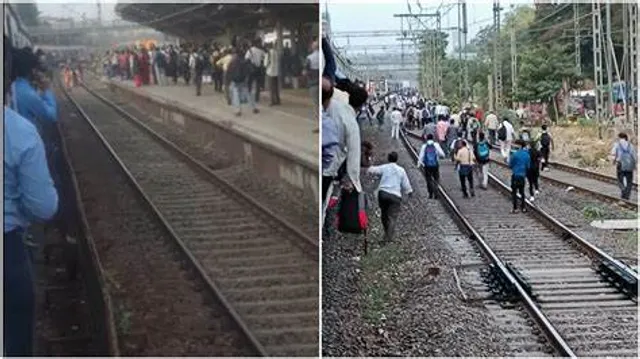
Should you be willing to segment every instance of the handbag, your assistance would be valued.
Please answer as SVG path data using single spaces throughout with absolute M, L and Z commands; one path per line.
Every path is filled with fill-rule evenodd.
M 346 233 L 363 234 L 367 229 L 368 225 L 368 219 L 366 211 L 366 198 L 364 193 L 355 190 L 349 191 L 343 189 L 341 193 L 341 198 L 338 212 L 337 225 L 339 232 Z

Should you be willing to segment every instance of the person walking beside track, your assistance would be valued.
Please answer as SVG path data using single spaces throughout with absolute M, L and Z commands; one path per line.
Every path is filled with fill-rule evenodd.
M 482 175 L 482 181 L 480 187 L 485 190 L 488 188 L 488 179 L 490 156 L 491 146 L 488 142 L 483 131 L 478 134 L 478 141 L 474 147 L 474 154 L 477 160 L 477 166 L 479 171 Z
M 540 145 L 540 151 L 542 158 L 541 172 L 549 168 L 549 159 L 550 153 L 554 147 L 553 139 L 547 130 L 547 126 L 542 124 L 541 129 L 542 131 L 539 138 L 538 142 Z
M 498 136 L 498 140 L 500 141 L 500 148 L 502 156 L 506 159 L 509 158 L 513 141 L 515 138 L 515 132 L 513 126 L 506 117 L 504 118 L 500 127 L 497 132 Z
M 388 163 L 380 166 L 371 166 L 367 171 L 368 174 L 381 175 L 380 183 L 377 190 L 378 201 L 381 212 L 381 221 L 385 232 L 384 239 L 385 242 L 391 242 L 393 238 L 395 227 L 402 203 L 403 194 L 410 195 L 413 191 L 405 169 L 397 165 L 398 155 L 395 151 L 388 154 Z
M 625 200 L 629 200 L 633 181 L 633 173 L 636 168 L 637 158 L 636 152 L 633 145 L 628 141 L 628 137 L 626 133 L 620 133 L 618 136 L 618 140 L 614 145 L 611 151 L 611 155 L 616 165 L 618 184 L 621 191 L 621 198 Z
M 455 161 L 458 166 L 458 171 L 461 188 L 464 198 L 468 198 L 469 194 L 475 198 L 475 194 L 473 180 L 473 168 L 476 161 L 472 150 L 470 149 L 466 140 L 462 139 L 461 142 L 460 147 L 455 155 Z M 469 189 L 467 190 L 466 184 L 468 181 Z
M 484 124 L 488 131 L 489 139 L 489 143 L 490 141 L 491 145 L 495 145 L 497 141 L 496 134 L 496 132 L 498 128 L 499 122 L 497 117 L 494 113 L 493 111 L 489 111 L 489 113 L 486 117 Z
M 532 202 L 535 201 L 535 196 L 540 193 L 539 187 L 540 167 L 541 155 L 537 148 L 536 143 L 530 142 L 528 146 L 528 150 L 531 162 L 530 167 L 527 171 L 527 180 L 529 184 L 529 192 L 530 196 L 529 200 Z
M 446 155 L 438 143 L 434 141 L 434 137 L 433 134 L 427 134 L 426 139 L 420 150 L 417 164 L 418 168 L 423 167 L 427 180 L 427 186 L 429 195 L 429 199 L 437 198 L 437 186 L 439 182 L 439 158 L 444 158 Z
M 515 144 L 520 147 L 516 152 L 512 154 L 509 160 L 509 166 L 512 171 L 511 183 L 512 199 L 513 206 L 512 213 L 517 213 L 517 195 L 520 194 L 521 198 L 521 204 L 520 208 L 522 212 L 526 212 L 525 193 L 525 179 L 531 163 L 531 159 L 529 153 L 525 148 L 525 144 L 520 140 L 516 140 Z
M 402 114 L 398 108 L 398 107 L 394 106 L 392 111 L 391 114 L 391 119 L 392 127 L 391 138 L 394 139 L 398 139 L 399 134 L 400 126 L 402 122 L 403 118 Z

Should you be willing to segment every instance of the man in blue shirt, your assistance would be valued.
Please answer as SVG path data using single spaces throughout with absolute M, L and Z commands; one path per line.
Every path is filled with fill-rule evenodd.
M 516 152 L 512 154 L 509 160 L 509 166 L 512 171 L 511 184 L 513 208 L 512 213 L 517 213 L 517 194 L 519 193 L 521 197 L 521 211 L 526 213 L 525 200 L 525 180 L 527 172 L 531 166 L 531 159 L 529 154 L 525 147 L 524 141 L 520 140 L 516 140 L 515 143 L 519 148 Z
M 35 301 L 34 279 L 27 247 L 24 241 L 24 231 L 33 220 L 47 220 L 55 215 L 58 203 L 58 196 L 48 170 L 43 143 L 34 125 L 14 111 L 5 106 L 3 119 L 4 133 L 3 143 L 4 183 L 3 288 L 4 297 L 3 304 L 4 318 L 3 322 L 4 342 L 4 355 L 9 356 L 31 356 L 33 340 Z M 11 50 L 5 37 L 4 82 L 5 100 L 10 100 L 9 88 L 12 81 L 11 58 Z

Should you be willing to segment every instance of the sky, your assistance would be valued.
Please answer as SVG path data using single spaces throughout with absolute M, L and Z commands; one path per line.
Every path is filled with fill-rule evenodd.
M 411 13 L 420 13 L 417 0 L 400 0 L 383 2 L 377 1 L 370 1 L 370 3 L 329 0 L 326 7 L 329 11 L 332 32 L 364 31 L 381 30 L 394 30 L 399 31 L 401 27 L 401 19 L 392 17 L 396 13 L 409 13 L 407 3 L 411 4 Z M 492 1 L 487 0 L 483 1 L 467 1 L 467 14 L 468 30 L 467 42 L 469 42 L 482 27 L 492 24 L 493 20 Z M 395 37 L 376 37 L 360 38 L 349 38 L 349 45 L 375 45 L 401 44 Z M 442 20 L 441 27 L 456 27 L 458 22 L 458 15 L 457 6 L 453 8 Z M 501 1 L 502 12 L 501 17 L 507 12 L 512 4 L 528 4 L 533 5 L 533 1 L 519 0 L 521 1 Z M 426 12 L 433 12 L 442 2 L 433 0 L 427 1 L 423 0 L 419 2 Z M 449 51 L 452 51 L 453 47 L 457 41 L 457 31 L 449 32 Z M 342 46 L 347 44 L 347 38 L 334 38 L 335 45 Z M 445 1 L 443 3 L 456 4 L 456 1 Z M 320 9 L 325 10 L 324 4 Z

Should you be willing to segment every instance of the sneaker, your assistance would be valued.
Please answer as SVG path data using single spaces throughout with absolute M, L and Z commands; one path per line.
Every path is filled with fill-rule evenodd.
M 539 195 L 540 193 L 540 191 L 539 190 L 535 190 L 534 194 L 535 192 L 535 195 Z
M 517 214 L 518 212 L 518 210 L 516 209 L 512 209 L 511 214 Z
M 533 196 L 532 195 L 529 199 L 530 202 L 534 202 L 535 201 L 535 197 Z

